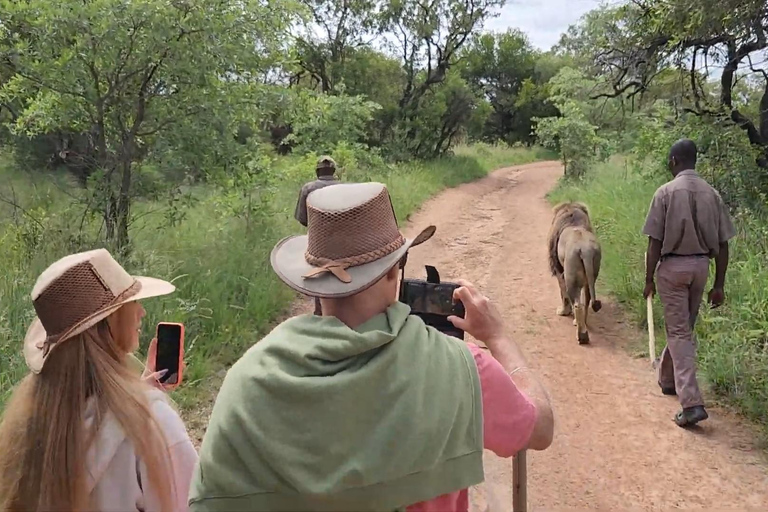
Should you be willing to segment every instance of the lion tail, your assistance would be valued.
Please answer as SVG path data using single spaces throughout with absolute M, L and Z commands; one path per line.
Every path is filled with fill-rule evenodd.
M 599 251 L 589 250 L 585 255 L 583 250 L 581 252 L 581 257 L 587 279 L 591 300 L 591 306 L 594 312 L 598 312 L 602 306 L 601 301 L 596 298 L 595 282 L 598 276 L 601 256 Z

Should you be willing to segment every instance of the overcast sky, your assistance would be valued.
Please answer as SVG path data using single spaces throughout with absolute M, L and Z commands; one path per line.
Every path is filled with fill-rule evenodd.
M 509 28 L 519 28 L 528 35 L 533 45 L 543 50 L 547 50 L 559 41 L 560 35 L 571 25 L 577 22 L 582 15 L 600 5 L 601 0 L 507 0 L 507 4 L 503 8 L 499 17 L 493 19 L 486 23 L 486 30 L 497 32 L 502 32 Z

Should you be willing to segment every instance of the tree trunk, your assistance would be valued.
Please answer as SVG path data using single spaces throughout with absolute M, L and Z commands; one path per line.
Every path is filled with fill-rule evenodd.
M 130 211 L 131 203 L 130 190 L 132 178 L 132 165 L 130 152 L 123 156 L 121 167 L 121 181 L 116 210 L 117 231 L 115 240 L 118 253 L 126 257 L 130 251 L 130 242 L 128 230 L 130 222 Z
M 117 225 L 117 201 L 109 186 L 109 183 L 104 183 L 104 202 L 103 213 L 102 211 L 105 227 L 105 236 L 108 243 L 112 243 L 116 239 Z

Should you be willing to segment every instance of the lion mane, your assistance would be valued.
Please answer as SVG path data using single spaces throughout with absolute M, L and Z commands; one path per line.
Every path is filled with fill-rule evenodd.
M 563 230 L 568 227 L 583 227 L 592 233 L 592 228 L 588 210 L 585 204 L 578 202 L 564 202 L 557 205 L 553 208 L 553 217 L 548 236 L 548 250 L 550 270 L 553 276 L 563 273 L 564 269 L 560 263 L 558 255 L 558 247 L 560 236 Z

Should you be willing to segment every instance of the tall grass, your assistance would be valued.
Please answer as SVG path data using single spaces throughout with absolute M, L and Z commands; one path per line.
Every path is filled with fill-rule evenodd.
M 738 234 L 731 244 L 731 261 L 726 278 L 726 304 L 716 310 L 711 310 L 703 304 L 697 325 L 699 374 L 715 395 L 726 399 L 748 417 L 768 427 L 768 286 L 768 220 L 747 212 L 740 212 L 734 216 Z M 634 172 L 624 159 L 615 159 L 594 169 L 587 180 L 577 183 L 565 182 L 549 196 L 552 201 L 579 200 L 588 204 L 603 250 L 600 280 L 614 295 L 635 322 L 645 327 L 645 302 L 642 296 L 644 281 L 644 258 L 647 242 L 641 231 L 653 193 L 662 182 L 649 181 Z M 656 298 L 654 311 L 655 323 L 663 330 L 662 306 Z M 641 354 L 645 345 L 639 340 L 634 347 Z M 710 270 L 710 285 L 715 272 L 713 263 Z
M 183 211 L 183 220 L 170 223 L 168 206 L 154 201 L 137 204 L 131 233 L 133 251 L 129 260 L 122 262 L 130 272 L 172 280 L 178 289 L 173 296 L 145 301 L 147 316 L 143 323 L 142 339 L 146 345 L 158 321 L 177 321 L 186 324 L 185 383 L 173 397 L 184 407 L 193 407 L 208 378 L 234 362 L 246 349 L 259 339 L 296 296 L 276 279 L 269 265 L 269 253 L 278 240 L 303 229 L 292 217 L 300 185 L 314 178 L 312 155 L 279 160 L 275 165 L 277 178 L 252 194 L 247 190 L 234 195 L 206 185 L 188 191 L 195 202 Z M 6 167 L 0 173 L 7 185 L 0 186 L 3 197 L 14 194 L 27 211 L 28 217 L 8 205 L 0 206 L 0 218 L 7 227 L 0 227 L 0 408 L 12 387 L 27 372 L 20 351 L 23 334 L 33 315 L 29 294 L 37 275 L 54 260 L 69 253 L 98 247 L 100 243 L 77 235 L 83 207 L 68 196 L 77 187 L 65 177 L 21 175 Z M 351 151 L 334 155 L 339 163 L 341 181 L 381 181 L 388 185 L 398 218 L 402 222 L 427 199 L 443 189 L 480 178 L 493 168 L 525 163 L 551 156 L 548 152 L 532 149 L 481 146 L 458 148 L 454 156 L 430 162 L 416 162 L 393 166 Z M 256 207 L 243 214 L 242 208 L 247 201 Z M 91 220 L 96 230 L 97 219 Z

